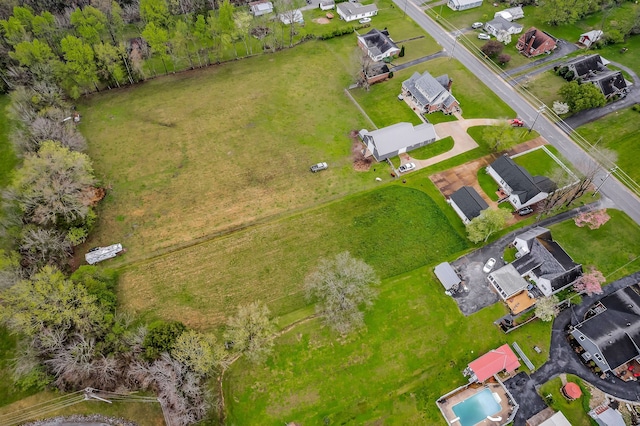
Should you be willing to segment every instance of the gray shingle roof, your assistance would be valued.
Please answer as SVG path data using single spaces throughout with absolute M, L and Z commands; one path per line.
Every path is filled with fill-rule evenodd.
M 606 307 L 605 311 L 577 325 L 581 332 L 597 345 L 602 352 L 610 367 L 614 369 L 640 354 L 637 347 L 640 347 L 640 288 L 638 284 L 634 284 L 601 299 L 600 303 Z
M 473 187 L 464 186 L 449 196 L 465 215 L 470 220 L 479 216 L 481 211 L 489 207 L 485 201 L 477 192 Z
M 435 78 L 426 70 L 422 75 L 416 72 L 407 80 L 402 83 L 402 86 L 412 94 L 418 101 L 424 105 L 431 105 L 438 97 L 442 96 L 444 101 L 447 100 L 449 105 L 456 100 L 447 90 L 449 79 L 447 75 L 443 75 Z M 444 96 L 443 97 L 445 91 L 448 96 Z M 448 99 L 450 95 L 452 99 Z M 445 84 L 442 83 L 446 80 Z
M 391 50 L 399 50 L 398 46 L 389 38 L 388 33 L 375 29 L 373 29 L 366 34 L 359 37 L 367 47 L 367 48 L 374 56 L 378 56 L 385 53 L 389 52 Z
M 568 66 L 572 65 L 575 69 L 576 77 L 582 77 L 592 72 L 598 72 L 606 69 L 603 64 L 602 59 L 599 54 L 593 54 L 591 55 L 577 57 L 566 62 L 567 67 Z
M 411 123 L 401 122 L 387 127 L 372 131 L 360 130 L 361 137 L 373 139 L 379 157 L 383 157 L 391 153 L 394 153 L 401 149 L 423 142 L 438 139 L 434 127 L 431 123 L 423 123 L 414 127 Z
M 341 10 L 345 15 L 350 16 L 371 12 L 379 10 L 375 4 L 365 5 L 355 2 L 356 3 L 347 1 L 337 4 L 337 8 Z
M 625 79 L 620 71 L 611 71 L 609 72 L 601 73 L 595 76 L 588 79 L 589 81 L 597 84 L 600 88 L 602 92 L 605 96 L 609 96 L 618 92 L 628 87 L 627 86 Z
M 532 177 L 527 170 L 517 164 L 509 157 L 505 155 L 500 157 L 490 165 L 512 189 L 512 194 L 517 196 L 523 205 L 541 192 L 548 192 L 556 187 L 555 183 L 546 177 L 540 176 Z
M 498 30 L 502 30 L 507 31 L 512 27 L 519 28 L 521 29 L 523 26 L 519 24 L 512 22 L 509 21 L 501 16 L 498 16 L 486 23 L 492 26 Z

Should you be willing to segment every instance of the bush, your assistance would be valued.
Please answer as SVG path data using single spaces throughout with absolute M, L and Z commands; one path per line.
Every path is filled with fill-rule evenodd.
M 640 103 L 637 103 L 633 105 L 632 110 L 638 112 L 640 112 Z
M 117 301 L 116 288 L 118 280 L 118 276 L 115 271 L 107 269 L 99 269 L 95 266 L 83 265 L 70 276 L 71 280 L 78 285 L 84 285 L 88 293 L 96 297 L 98 303 L 109 312 L 115 312 Z
M 164 321 L 160 320 L 154 322 L 149 325 L 147 334 L 144 339 L 143 346 L 145 350 L 145 356 L 150 360 L 158 359 L 163 352 L 169 353 L 173 348 L 176 341 L 181 334 L 186 330 L 186 326 L 180 322 L 176 321 Z

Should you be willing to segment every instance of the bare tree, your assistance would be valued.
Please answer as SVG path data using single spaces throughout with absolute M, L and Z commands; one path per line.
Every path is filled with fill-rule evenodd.
M 376 290 L 372 287 L 379 284 L 379 280 L 373 268 L 362 261 L 351 256 L 349 252 L 343 252 L 330 259 L 321 259 L 317 268 L 306 277 L 304 286 L 307 300 L 317 300 L 316 310 L 328 325 L 340 333 L 345 334 L 364 326 L 364 315 L 360 308 L 370 308 L 377 295 Z
M 354 83 L 368 91 L 370 87 L 368 77 L 373 76 L 376 63 L 370 58 L 368 54 L 358 47 L 353 50 L 351 60 Z
M 44 266 L 49 265 L 55 266 L 59 268 L 63 267 L 71 252 L 71 244 L 66 238 L 64 233 L 56 230 L 31 226 L 24 228 L 19 244 L 19 251 L 22 256 L 22 265 L 26 274 L 30 275 L 34 273 Z
M 583 173 L 578 183 L 574 187 L 565 200 L 565 206 L 568 207 L 576 200 L 586 193 L 593 183 L 594 180 L 601 169 L 602 166 L 608 169 L 613 167 L 617 161 L 617 152 L 604 148 L 599 148 L 591 151 L 590 153 L 597 161 L 590 161 L 581 168 Z
M 263 362 L 270 355 L 273 345 L 273 338 L 275 331 L 275 327 L 269 318 L 270 312 L 266 305 L 259 302 L 254 302 L 247 305 L 239 305 L 237 315 L 228 320 L 226 329 L 224 335 L 225 340 L 233 346 L 233 350 L 241 353 L 252 362 L 256 363 Z

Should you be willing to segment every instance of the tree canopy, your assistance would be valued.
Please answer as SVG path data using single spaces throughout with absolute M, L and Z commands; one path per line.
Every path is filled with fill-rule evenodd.
M 606 103 L 606 99 L 600 90 L 596 85 L 588 83 L 581 84 L 575 80 L 562 85 L 559 91 L 559 94 L 567 104 L 571 112 L 577 112 L 582 110 L 604 106 Z
M 500 208 L 494 209 L 489 208 L 482 211 L 479 216 L 471 220 L 471 221 L 466 227 L 469 240 L 475 243 L 486 242 L 491 235 L 500 230 L 505 226 L 507 220 L 511 218 L 511 213 L 508 211 Z

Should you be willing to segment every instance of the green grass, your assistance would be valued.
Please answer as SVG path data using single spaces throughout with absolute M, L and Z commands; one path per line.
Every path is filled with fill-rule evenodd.
M 13 386 L 13 381 L 11 371 L 11 360 L 17 356 L 16 352 L 17 338 L 9 333 L 4 327 L 0 327 L 0 407 L 10 404 L 34 393 L 34 391 L 23 391 Z
M 572 426 L 590 426 L 594 424 L 587 412 L 585 407 L 589 407 L 589 401 L 591 396 L 587 388 L 577 376 L 567 375 L 567 381 L 576 383 L 581 387 L 583 394 L 580 398 L 572 401 L 567 400 L 561 393 L 562 383 L 561 379 L 557 377 L 549 381 L 541 386 L 539 392 L 543 399 L 550 395 L 553 401 L 550 405 L 555 411 L 561 411 Z
M 10 100 L 7 95 L 0 95 L 0 188 L 6 187 L 10 183 L 11 175 L 17 163 L 17 159 L 12 145 L 9 139 L 10 124 L 6 109 L 8 107 Z
M 572 220 L 551 226 L 553 236 L 572 257 L 574 261 L 583 265 L 586 269 L 590 266 L 594 266 L 604 274 L 608 284 L 640 269 L 640 229 L 631 218 L 621 211 L 612 209 L 607 210 L 611 218 L 607 223 L 597 230 L 591 230 L 587 227 L 580 228 L 576 226 Z
M 518 341 L 538 367 L 546 360 L 546 354 L 536 355 L 532 348 L 536 344 L 547 351 L 550 337 L 550 325 L 538 321 L 507 336 L 489 324 L 506 312 L 502 304 L 495 304 L 470 317 L 461 315 L 454 301 L 443 294 L 442 288 L 433 275 L 431 267 L 426 267 L 385 280 L 380 288 L 380 296 L 372 310 L 365 317 L 367 330 L 360 334 L 341 339 L 315 321 L 296 328 L 277 340 L 274 355 L 263 368 L 251 368 L 242 359 L 230 369 L 226 386 L 229 420 L 232 424 L 279 424 L 289 421 L 305 424 L 413 424 L 446 425 L 435 403 L 437 398 L 466 382 L 461 372 L 471 360 L 504 343 Z
M 258 226 L 131 266 L 123 271 L 119 289 L 124 308 L 147 316 L 179 320 L 197 328 L 209 328 L 222 324 L 226 316 L 234 312 L 237 305 L 246 301 L 261 300 L 267 303 L 276 316 L 306 306 L 301 290 L 303 280 L 320 258 L 348 250 L 355 256 L 363 259 L 383 277 L 395 276 L 468 248 L 468 241 L 449 226 L 449 220 L 428 195 L 421 191 L 398 184 L 358 195 L 285 219 Z M 408 183 L 416 177 L 406 176 Z
M 566 82 L 563 78 L 555 74 L 554 70 L 549 70 L 534 76 L 525 84 L 528 90 L 532 93 L 545 104 L 550 107 L 552 106 L 554 101 L 560 101 L 562 100 L 558 93 L 560 89 Z
M 499 186 L 493 178 L 487 173 L 485 168 L 480 168 L 477 173 L 477 179 L 479 184 L 483 191 L 490 199 L 494 201 L 498 201 L 498 196 L 496 192 Z
M 489 145 L 487 141 L 484 136 L 484 132 L 488 126 L 474 126 L 467 129 L 467 133 L 484 149 L 490 152 Z M 519 144 L 539 137 L 539 134 L 534 130 L 530 132 L 524 128 L 517 129 L 518 139 L 514 142 L 514 146 Z
M 618 156 L 617 165 L 636 182 L 640 182 L 640 167 L 636 160 L 640 155 L 640 144 L 638 144 L 638 135 L 640 132 L 640 113 L 629 108 L 612 113 L 598 120 L 579 127 L 577 132 L 593 143 L 598 142 L 598 147 L 604 147 L 617 152 Z
M 355 89 L 351 91 L 352 95 L 379 129 L 401 122 L 408 122 L 414 125 L 423 123 L 416 114 L 405 102 L 399 101 L 397 97 L 401 92 L 401 88 L 402 82 L 410 77 L 413 72 L 409 69 L 400 71 L 395 73 L 393 78 L 384 82 L 372 85 L 368 91 L 361 88 Z
M 544 150 L 540 148 L 514 158 L 515 163 L 523 167 L 533 176 L 545 176 L 549 177 L 553 175 L 555 171 L 563 167 L 557 162 Z M 559 156 L 559 154 L 553 146 L 547 145 L 546 148 L 554 155 Z M 558 157 L 561 162 L 563 160 Z
M 52 403 L 54 399 L 60 398 L 63 394 L 57 392 L 45 391 L 23 399 L 5 407 L 0 408 L 0 421 L 2 421 L 2 415 L 11 413 L 30 414 L 34 416 L 31 420 L 46 417 L 69 416 L 75 414 L 82 414 L 86 415 L 97 414 L 101 414 L 108 417 L 116 417 L 123 418 L 136 423 L 141 426 L 161 426 L 165 425 L 163 414 L 159 403 L 155 402 L 132 402 L 128 401 L 107 403 L 95 400 L 91 401 L 85 401 L 57 410 L 53 410 L 41 415 L 34 413 L 33 408 L 38 405 Z
M 445 114 L 441 112 L 437 112 L 429 114 L 426 117 L 429 123 L 434 124 L 436 124 L 444 122 L 449 122 L 456 121 L 458 120 L 456 116 L 452 114 Z
M 449 151 L 453 149 L 454 143 L 453 138 L 449 136 L 443 139 L 437 141 L 431 144 L 424 146 L 412 151 L 408 154 L 413 158 L 417 159 L 422 160 L 428 159 Z

